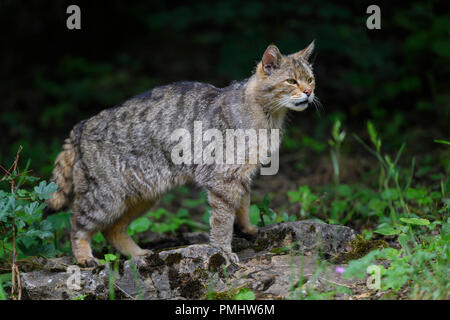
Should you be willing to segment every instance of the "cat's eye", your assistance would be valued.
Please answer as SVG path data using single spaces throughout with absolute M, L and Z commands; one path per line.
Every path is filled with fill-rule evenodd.
M 297 83 L 297 81 L 296 80 L 291 78 L 292 79 L 287 79 L 286 82 L 292 85 L 296 85 Z
M 307 81 L 310 85 L 314 80 L 312 77 L 308 77 L 307 80 Z

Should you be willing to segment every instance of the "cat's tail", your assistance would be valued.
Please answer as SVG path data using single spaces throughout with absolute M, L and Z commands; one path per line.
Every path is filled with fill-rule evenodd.
M 55 161 L 51 181 L 55 182 L 58 186 L 57 192 L 53 193 L 51 198 L 46 200 L 46 206 L 43 211 L 43 220 L 49 215 L 55 213 L 68 207 L 69 202 L 73 189 L 73 176 L 72 174 L 75 157 L 75 151 L 70 138 L 65 140 L 62 150 L 58 155 Z

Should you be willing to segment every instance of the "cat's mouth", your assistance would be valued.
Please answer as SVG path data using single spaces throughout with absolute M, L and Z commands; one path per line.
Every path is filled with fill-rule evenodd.
M 310 102 L 311 104 L 313 99 L 312 93 L 309 97 L 305 94 L 304 94 L 294 97 L 290 97 L 289 101 L 285 104 L 286 107 L 294 111 L 302 111 L 308 108 Z
M 301 106 L 303 106 L 308 104 L 308 100 L 306 98 L 305 100 L 296 102 L 294 104 L 296 107 Z

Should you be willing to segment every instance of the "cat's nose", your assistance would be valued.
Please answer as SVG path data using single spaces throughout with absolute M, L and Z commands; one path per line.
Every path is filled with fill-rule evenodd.
M 305 92 L 304 93 L 308 96 L 311 96 L 309 95 L 313 92 L 312 91 L 311 89 L 307 89 L 303 91 Z

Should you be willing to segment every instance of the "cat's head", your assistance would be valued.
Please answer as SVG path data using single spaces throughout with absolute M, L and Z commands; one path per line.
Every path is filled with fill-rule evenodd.
M 298 52 L 288 55 L 283 55 L 275 45 L 269 45 L 257 67 L 256 72 L 255 97 L 259 103 L 265 107 L 269 111 L 274 112 L 283 108 L 287 108 L 296 111 L 304 111 L 314 99 L 315 79 L 312 67 L 309 60 L 314 49 L 314 41 L 304 49 Z

